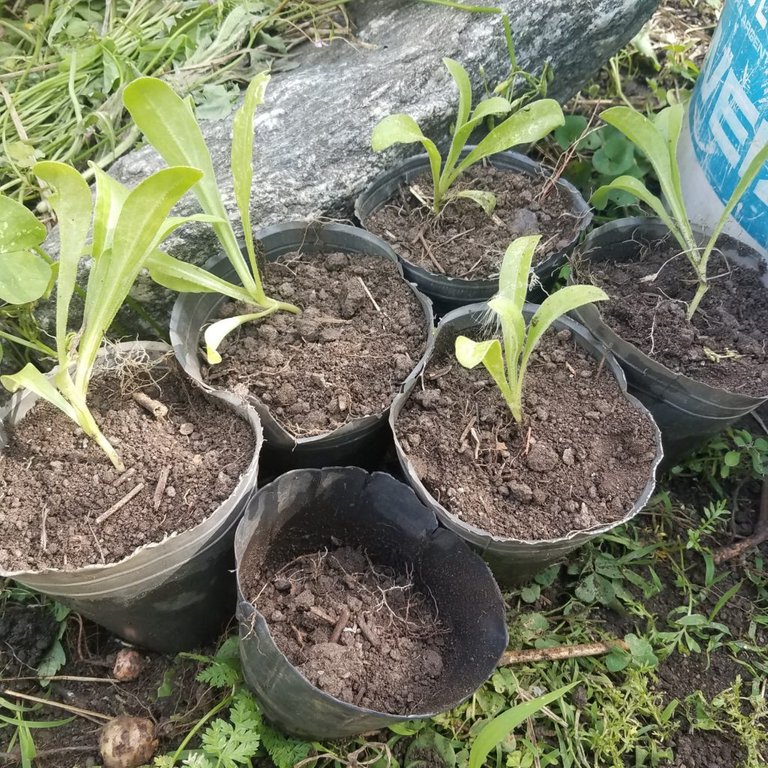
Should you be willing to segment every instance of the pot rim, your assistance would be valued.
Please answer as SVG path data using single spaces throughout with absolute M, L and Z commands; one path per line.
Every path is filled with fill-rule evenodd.
M 364 205 L 379 188 L 394 183 L 398 186 L 407 174 L 430 168 L 429 156 L 425 153 L 420 153 L 404 159 L 377 175 L 355 199 L 354 214 L 361 226 L 365 228 L 365 219 L 386 203 L 391 197 L 377 205 L 367 214 L 363 211 Z M 555 184 L 567 194 L 579 224 L 569 243 L 534 266 L 534 271 L 538 275 L 549 274 L 560 260 L 566 258 L 570 249 L 574 248 L 592 221 L 593 211 L 578 189 L 567 180 L 557 176 Z M 531 158 L 527 155 L 513 150 L 506 150 L 489 156 L 480 161 L 517 173 L 550 178 L 556 173 L 554 169 Z M 496 289 L 499 277 L 472 280 L 433 272 L 415 264 L 407 258 L 398 253 L 398 257 L 418 279 L 463 286 L 468 289 Z M 466 157 L 477 145 L 466 145 L 460 154 L 460 159 Z
M 598 307 L 590 305 L 575 310 L 574 314 L 584 326 L 614 353 L 622 344 L 633 350 L 645 370 L 653 371 L 658 377 L 673 382 L 677 382 L 698 400 L 708 402 L 724 393 L 736 401 L 744 401 L 741 405 L 733 404 L 734 408 L 743 407 L 753 409 L 768 400 L 768 390 L 764 396 L 747 395 L 719 387 L 715 387 L 681 373 L 676 373 L 660 362 L 649 356 L 636 345 L 623 339 L 604 321 Z M 633 234 L 636 230 L 646 228 L 663 229 L 667 234 L 658 236 L 662 239 L 671 235 L 666 225 L 659 217 L 627 217 L 614 220 L 591 230 L 578 250 L 570 258 L 571 265 L 578 264 L 579 260 L 590 261 L 590 253 L 606 247 L 596 241 L 602 236 L 625 231 Z M 750 259 L 762 262 L 759 253 L 746 243 L 730 235 L 720 235 L 731 240 L 755 256 L 744 256 L 734 253 L 728 255 L 742 267 L 753 268 Z M 709 236 L 701 227 L 691 226 L 695 236 L 706 241 Z M 568 283 L 573 283 L 573 269 Z
M 417 494 L 423 499 L 428 499 L 442 523 L 448 520 L 489 544 L 520 545 L 542 549 L 555 545 L 571 543 L 575 546 L 628 522 L 642 510 L 654 492 L 656 471 L 663 458 L 663 451 L 660 430 L 649 410 L 636 398 L 628 393 L 626 379 L 622 370 L 612 353 L 606 349 L 604 357 L 606 366 L 612 373 L 623 395 L 653 426 L 655 455 L 648 473 L 648 480 L 629 511 L 619 520 L 594 526 L 590 528 L 569 531 L 566 535 L 548 539 L 528 539 L 500 536 L 466 522 L 439 503 L 425 487 L 399 440 L 396 425 L 397 418 L 413 390 L 413 385 L 399 395 L 390 414 L 390 424 L 398 457 L 411 482 L 416 482 Z M 440 331 L 463 317 L 481 315 L 488 311 L 487 303 L 477 303 L 454 310 L 443 317 L 436 330 L 430 349 L 430 360 Z M 595 339 L 584 326 L 567 316 L 562 316 L 551 325 L 555 329 L 568 329 L 575 337 L 593 345 L 600 345 L 599 340 Z M 538 305 L 526 303 L 524 312 L 532 314 Z
M 329 251 L 343 248 L 333 241 L 347 237 L 369 246 L 377 252 L 348 248 L 346 252 L 381 256 L 394 262 L 399 276 L 408 286 L 421 306 L 427 339 L 424 350 L 411 372 L 394 393 L 390 405 L 379 413 L 357 417 L 327 432 L 317 435 L 298 437 L 289 432 L 273 415 L 269 406 L 249 393 L 247 400 L 257 411 L 268 433 L 273 432 L 276 447 L 311 448 L 321 449 L 327 442 L 330 449 L 336 439 L 346 435 L 378 429 L 400 390 L 409 382 L 417 377 L 425 362 L 434 320 L 431 300 L 419 291 L 416 285 L 405 278 L 397 256 L 385 241 L 363 229 L 347 225 L 310 220 L 292 220 L 277 223 L 256 231 L 253 238 L 258 241 L 285 232 L 295 232 L 296 244 L 284 252 L 296 251 L 312 253 L 324 250 Z M 207 390 L 221 393 L 229 391 L 213 387 L 203 379 L 198 350 L 203 331 L 203 325 L 197 331 L 198 344 L 190 354 L 180 329 L 182 312 L 187 303 L 210 302 L 212 294 L 180 293 L 174 304 L 170 325 L 171 342 L 176 358 L 186 373 Z M 228 272 L 229 263 L 226 254 L 218 253 L 206 262 L 205 269 Z M 216 299 L 207 312 L 206 320 L 228 297 L 215 293 Z M 331 242 L 322 240 L 323 234 L 331 235 Z M 315 241 L 309 241 L 310 234 Z
M 241 498 L 252 492 L 263 440 L 260 420 L 256 411 L 251 405 L 231 393 L 214 391 L 204 393 L 216 398 L 246 421 L 252 428 L 255 442 L 253 456 L 229 496 L 198 524 L 186 530 L 169 534 L 159 541 L 143 544 L 121 559 L 113 562 L 90 564 L 73 569 L 51 568 L 9 571 L 0 569 L 0 576 L 19 580 L 36 588 L 35 584 L 40 580 L 39 588 L 53 595 L 66 596 L 61 592 L 43 586 L 42 581 L 51 575 L 55 578 L 57 588 L 66 588 L 81 583 L 83 575 L 87 575 L 90 585 L 116 578 L 124 578 L 134 571 L 142 571 L 152 563 L 167 560 L 167 554 L 156 550 L 174 543 L 174 551 L 191 550 L 189 557 L 179 560 L 173 559 L 164 570 L 155 571 L 142 580 L 156 580 L 164 573 L 171 573 L 201 549 L 214 543 L 227 533 L 231 526 L 226 524 L 229 508 L 237 504 Z M 144 349 L 159 356 L 172 353 L 172 348 L 164 342 L 138 340 L 112 344 L 99 350 L 99 358 L 103 360 L 108 355 L 129 353 L 133 350 Z M 23 418 L 40 398 L 28 389 L 15 393 L 7 405 L 0 410 L 0 429 L 24 404 L 29 406 L 19 418 Z M 51 376 L 58 370 L 58 365 L 46 375 Z M 131 583 L 134 587 L 141 583 L 140 579 Z M 64 581 L 68 576 L 71 583 Z M 192 386 L 199 386 L 193 381 Z

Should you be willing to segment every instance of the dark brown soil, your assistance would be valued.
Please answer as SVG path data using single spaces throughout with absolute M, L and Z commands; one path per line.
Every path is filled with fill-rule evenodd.
M 301 315 L 278 313 L 257 324 L 249 322 L 222 344 L 223 363 L 203 371 L 208 382 L 260 398 L 286 430 L 298 438 L 326 433 L 354 419 L 386 411 L 403 380 L 411 373 L 423 353 L 427 335 L 423 309 L 407 283 L 399 276 L 395 263 L 383 257 L 337 254 L 300 255 L 294 252 L 267 266 L 264 285 L 269 294 L 300 306 Z M 227 311 L 234 314 L 236 306 L 228 305 Z
M 152 719 L 158 726 L 159 754 L 175 749 L 189 730 L 215 703 L 220 692 L 195 679 L 201 665 L 196 661 L 179 656 L 175 658 L 147 652 L 141 654 L 141 670 L 137 679 L 127 682 L 116 682 L 112 675 L 115 656 L 122 646 L 112 635 L 72 614 L 62 641 L 67 660 L 65 668 L 43 690 L 31 669 L 21 670 L 16 677 L 7 672 L 3 676 L 3 697 L 19 704 L 30 704 L 6 693 L 7 689 L 77 707 L 108 717 L 125 714 Z M 32 733 L 38 756 L 33 763 L 37 768 L 81 768 L 102 763 L 99 753 L 100 722 L 74 716 L 69 724 L 49 729 L 34 729 Z M 27 714 L 27 720 L 35 721 L 68 717 L 70 713 L 52 706 L 43 706 Z M 17 746 L 7 752 L 0 751 L 0 766 L 9 768 L 21 765 Z M 9 729 L 1 748 L 7 748 L 12 734 Z M 192 740 L 190 747 L 198 746 L 199 740 Z M 214 647 L 203 651 L 213 655 Z
M 424 485 L 440 504 L 461 519 L 497 536 L 534 540 L 555 538 L 619 520 L 627 514 L 647 483 L 655 452 L 653 422 L 626 400 L 612 375 L 572 342 L 570 332 L 549 330 L 531 360 L 523 396 L 524 425 L 516 425 L 503 399 L 483 367 L 470 371 L 461 367 L 450 352 L 435 355 L 423 375 L 423 387 L 417 386 L 395 424 L 398 438 Z
M 613 301 L 602 303 L 599 309 L 606 323 L 619 335 L 670 369 L 712 386 L 747 395 L 767 395 L 768 388 L 768 292 L 756 272 L 714 257 L 710 261 L 711 286 L 691 321 L 686 320 L 687 304 L 695 292 L 695 280 L 689 261 L 679 253 L 679 246 L 668 241 L 643 244 L 637 261 L 592 263 L 579 267 L 582 281 L 588 272 L 589 280 L 606 290 Z M 662 270 L 654 282 L 640 282 L 647 276 Z
M 166 368 L 147 370 L 126 364 L 120 376 L 112 373 L 94 379 L 89 402 L 94 417 L 123 460 L 127 472 L 120 477 L 104 454 L 72 421 L 47 403 L 39 402 L 9 436 L 9 444 L 0 461 L 0 562 L 5 570 L 55 568 L 72 569 L 87 565 L 119 561 L 141 546 L 188 529 L 201 522 L 230 495 L 253 456 L 255 441 L 251 427 L 241 417 L 208 401 L 178 370 L 174 361 L 165 360 Z M 135 391 L 143 391 L 169 408 L 167 417 L 156 419 L 130 396 Z M 130 501 L 100 524 L 95 520 L 138 486 L 144 486 Z M 168 469 L 166 488 L 158 498 L 158 508 L 154 509 L 154 498 L 161 475 Z
M 520 236 L 540 233 L 543 237 L 534 259 L 535 264 L 568 245 L 574 239 L 579 227 L 579 218 L 572 208 L 568 196 L 555 185 L 541 202 L 537 197 L 546 183 L 546 179 L 494 168 L 490 166 L 473 166 L 455 184 L 456 191 L 471 189 L 494 192 L 498 201 L 492 216 L 488 216 L 476 203 L 461 199 L 448 203 L 438 218 L 405 187 L 401 187 L 396 197 L 373 214 L 364 223 L 367 229 L 389 241 L 396 252 L 408 261 L 430 272 L 475 280 L 497 276 L 503 255 L 511 241 Z M 423 175 L 413 183 L 426 196 L 431 196 L 431 176 Z
M 51 612 L 46 606 L 36 605 L 1 605 L 0 610 L 0 679 L 16 674 L 29 674 L 30 670 L 34 671 L 56 638 L 58 625 Z
M 270 631 L 278 646 L 305 677 L 322 690 L 349 703 L 379 711 L 401 714 L 423 711 L 423 703 L 433 691 L 442 671 L 446 632 L 436 617 L 433 603 L 416 589 L 408 577 L 373 563 L 364 552 L 347 546 L 332 551 L 299 556 L 249 590 L 253 603 L 269 622 Z

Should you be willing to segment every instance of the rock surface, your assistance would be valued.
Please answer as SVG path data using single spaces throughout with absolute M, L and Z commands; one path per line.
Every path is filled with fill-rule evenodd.
M 396 111 L 412 114 L 427 135 L 445 140 L 457 93 L 441 61 L 444 55 L 459 59 L 468 70 L 479 94 L 481 70 L 489 84 L 500 82 L 507 74 L 509 64 L 501 17 L 496 14 L 468 13 L 436 5 L 398 0 L 367 0 L 350 7 L 358 31 L 355 41 L 339 40 L 318 49 L 308 45 L 296 55 L 297 68 L 274 76 L 267 92 L 266 103 L 257 115 L 252 214 L 255 227 L 295 218 L 348 218 L 356 195 L 383 169 L 399 158 L 421 150 L 415 145 L 397 147 L 379 156 L 370 150 L 371 130 L 381 118 Z M 549 60 L 556 75 L 549 94 L 565 101 L 616 51 L 626 43 L 655 9 L 658 0 L 501 0 L 498 5 L 509 13 L 519 63 L 534 72 Z M 202 124 L 229 211 L 236 212 L 229 168 L 231 117 Z M 210 231 L 199 226 L 185 229 L 167 241 L 166 248 L 176 256 L 200 264 L 218 251 Z M 120 159 L 110 170 L 119 180 L 132 185 L 163 165 L 152 149 L 144 147 Z M 161 325 L 167 319 L 173 296 L 146 281 L 138 283 L 133 295 Z M 183 213 L 192 212 L 197 204 L 190 198 L 182 202 Z

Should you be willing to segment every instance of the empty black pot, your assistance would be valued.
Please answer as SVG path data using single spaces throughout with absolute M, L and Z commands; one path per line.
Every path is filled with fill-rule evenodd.
M 379 729 L 399 721 L 428 717 L 453 707 L 469 696 L 490 676 L 507 644 L 504 602 L 487 566 L 456 535 L 439 526 L 434 514 L 420 503 L 411 489 L 388 475 L 349 467 L 291 471 L 260 490 L 253 498 L 237 530 L 235 544 L 239 598 L 240 648 L 244 676 L 267 716 L 287 732 L 306 738 L 339 738 Z M 406 715 L 373 711 L 346 703 L 316 688 L 293 666 L 275 644 L 264 616 L 243 595 L 243 577 L 266 561 L 286 562 L 298 555 L 330 549 L 337 543 L 364 548 L 373 560 L 403 573 L 406 569 L 420 589 L 434 599 L 440 619 L 450 632 L 443 671 L 432 699 L 426 702 L 422 711 Z

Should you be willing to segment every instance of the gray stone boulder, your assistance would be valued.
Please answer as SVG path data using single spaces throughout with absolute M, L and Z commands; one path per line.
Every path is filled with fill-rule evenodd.
M 349 218 L 355 196 L 383 169 L 400 157 L 420 151 L 418 145 L 402 146 L 377 156 L 370 148 L 371 130 L 382 117 L 394 112 L 407 112 L 416 119 L 427 134 L 445 142 L 457 94 L 441 59 L 446 55 L 461 61 L 470 73 L 479 96 L 481 70 L 490 85 L 502 81 L 508 73 L 509 64 L 501 17 L 496 14 L 469 13 L 431 4 L 393 0 L 367 0 L 351 7 L 357 31 L 355 40 L 338 40 L 320 48 L 307 45 L 295 58 L 296 68 L 274 76 L 257 117 L 252 212 L 255 227 L 295 218 Z M 498 5 L 510 15 L 519 63 L 529 71 L 539 71 L 547 60 L 555 72 L 550 95 L 564 101 L 637 32 L 656 7 L 657 0 L 501 0 Z M 221 120 L 203 123 L 205 136 L 222 186 L 227 207 L 236 216 L 229 166 L 231 115 Z M 218 250 L 210 231 L 203 226 L 185 228 L 165 244 L 168 250 L 178 257 L 201 265 Z M 152 149 L 145 146 L 121 158 L 110 170 L 119 180 L 132 185 L 163 165 Z M 146 280 L 137 285 L 134 294 L 160 324 L 166 323 L 173 297 Z M 181 203 L 182 213 L 194 212 L 197 203 L 191 197 Z

